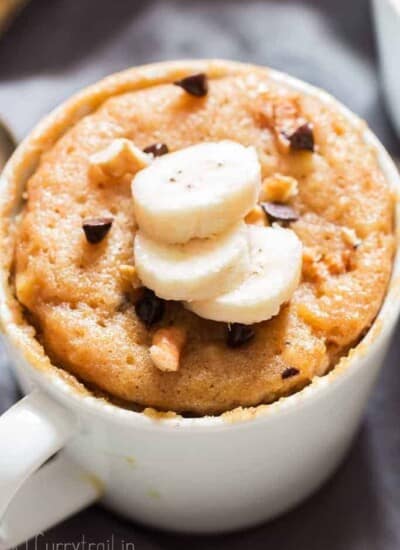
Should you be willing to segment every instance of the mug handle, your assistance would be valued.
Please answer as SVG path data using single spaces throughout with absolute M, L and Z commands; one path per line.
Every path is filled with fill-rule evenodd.
M 15 405 L 0 417 L 0 549 L 5 550 L 15 547 L 97 500 L 101 493 L 101 485 L 62 453 L 36 472 L 38 468 L 64 446 L 70 438 L 79 431 L 78 419 L 69 411 L 51 399 L 39 390 L 35 390 Z

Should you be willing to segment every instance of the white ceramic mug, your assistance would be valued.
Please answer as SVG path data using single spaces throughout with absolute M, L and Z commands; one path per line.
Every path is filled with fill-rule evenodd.
M 400 137 L 400 0 L 372 0 L 374 19 L 380 59 L 383 88 L 388 107 L 398 134 Z
M 3 280 L 0 295 L 0 317 L 11 342 L 10 346 L 17 374 L 26 392 L 33 391 L 0 419 L 0 515 L 4 513 L 1 531 L 4 548 L 15 545 L 97 500 L 124 516 L 151 526 L 191 533 L 220 532 L 248 527 L 273 517 L 294 506 L 317 489 L 337 467 L 349 446 L 358 427 L 371 389 L 381 366 L 400 309 L 399 290 L 400 260 L 397 254 L 389 290 L 377 319 L 361 343 L 328 375 L 316 378 L 304 389 L 271 405 L 250 409 L 241 415 L 193 418 L 174 417 L 157 419 L 141 413 L 123 409 L 91 396 L 82 394 L 55 371 L 38 369 L 18 352 L 22 336 L 10 329 L 12 314 L 4 297 L 7 281 Z M 360 127 L 361 121 L 324 92 L 280 73 L 270 71 L 271 77 L 328 103 L 334 103 L 355 126 Z M 398 196 L 400 190 L 399 175 L 387 153 L 365 126 L 365 141 L 377 150 L 382 171 Z M 0 197 L 5 191 L 22 155 L 32 154 L 31 135 L 15 154 L 1 180 Z M 38 466 L 61 448 L 57 458 L 34 473 Z M 161 65 L 142 69 L 151 79 Z M 201 62 L 190 62 L 189 68 L 202 68 Z M 35 135 L 40 135 L 40 125 Z

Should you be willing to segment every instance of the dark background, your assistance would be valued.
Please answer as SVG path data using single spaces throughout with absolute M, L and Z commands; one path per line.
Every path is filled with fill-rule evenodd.
M 81 87 L 109 73 L 129 66 L 158 60 L 188 57 L 222 57 L 264 64 L 286 71 L 326 89 L 367 120 L 392 154 L 400 156 L 400 142 L 393 133 L 382 102 L 369 2 L 362 0 L 307 0 L 301 1 L 221 0 L 131 1 L 115 0 L 33 0 L 0 40 L 0 115 L 9 125 L 19 140 L 50 109 Z M 51 550 L 51 543 L 79 542 L 84 534 L 87 542 L 104 542 L 114 536 L 114 550 L 122 549 L 122 541 L 133 541 L 136 550 L 184 550 L 190 546 L 193 550 L 233 550 L 278 548 L 284 550 L 400 550 L 400 383 L 399 368 L 400 344 L 396 335 L 377 387 L 371 398 L 364 423 L 348 457 L 337 473 L 317 494 L 296 510 L 265 526 L 238 534 L 216 537 L 192 537 L 154 532 L 119 519 L 99 507 L 93 507 L 58 526 L 38 539 L 37 548 Z M 7 359 L 0 355 L 0 412 L 4 411 L 19 395 L 7 366 Z

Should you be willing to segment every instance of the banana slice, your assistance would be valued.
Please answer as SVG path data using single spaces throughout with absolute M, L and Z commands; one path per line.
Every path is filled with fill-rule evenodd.
M 194 239 L 184 244 L 168 244 L 155 241 L 140 231 L 136 234 L 134 245 L 135 264 L 137 272 L 143 284 L 154 291 L 159 297 L 170 300 L 201 300 L 208 299 L 237 286 L 243 279 L 249 266 L 248 234 L 244 223 L 240 222 L 233 228 L 219 235 L 204 239 Z
M 275 227 L 261 227 L 253 225 L 248 226 L 250 249 L 250 269 L 244 281 L 232 291 L 220 295 L 210 300 L 186 302 L 185 307 L 202 317 L 213 320 L 233 323 L 252 324 L 266 320 L 277 314 L 282 304 L 290 299 L 300 280 L 302 260 L 302 246 L 300 241 L 292 230 Z
M 155 159 L 150 166 L 137 173 L 132 182 L 132 191 L 134 202 L 134 213 L 139 227 L 152 238 L 169 243 L 184 243 L 193 238 L 203 238 L 223 232 L 244 217 L 256 203 L 261 183 L 260 167 L 255 149 L 229 140 L 213 143 L 201 143 Z

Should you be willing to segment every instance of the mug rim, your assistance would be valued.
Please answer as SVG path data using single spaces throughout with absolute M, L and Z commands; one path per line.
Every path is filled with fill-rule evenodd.
M 378 314 L 364 337 L 344 355 L 331 371 L 321 377 L 315 376 L 308 385 L 301 390 L 269 404 L 262 404 L 250 407 L 240 407 L 215 416 L 186 417 L 176 414 L 158 412 L 154 415 L 121 407 L 98 397 L 80 393 L 54 369 L 40 370 L 29 363 L 27 359 L 19 357 L 28 367 L 30 375 L 40 387 L 56 399 L 70 406 L 73 402 L 74 408 L 83 409 L 87 413 L 104 416 L 124 424 L 138 423 L 141 427 L 150 427 L 159 426 L 161 430 L 170 428 L 209 429 L 244 426 L 250 422 L 267 422 L 289 413 L 318 399 L 323 399 L 327 391 L 343 382 L 364 366 L 361 358 L 371 354 L 385 343 L 393 329 L 400 311 L 400 261 L 399 238 L 400 214 L 400 175 L 392 159 L 381 142 L 361 119 L 327 92 L 290 75 L 267 67 L 254 66 L 267 71 L 270 78 L 278 83 L 282 83 L 297 91 L 318 99 L 323 103 L 334 106 L 354 127 L 364 126 L 363 135 L 365 143 L 376 150 L 379 165 L 387 183 L 395 193 L 395 227 L 396 251 L 393 259 L 391 278 Z M 225 66 L 235 68 L 250 67 L 253 65 L 227 61 L 219 61 Z M 170 66 L 172 61 L 141 67 L 150 70 Z M 0 317 L 4 317 L 4 310 L 7 306 L 6 301 L 1 298 Z M 14 354 L 18 352 L 17 344 L 13 344 L 10 338 L 9 344 Z M 207 63 L 209 60 L 198 60 L 194 63 Z M 243 411 L 238 413 L 237 418 L 234 411 Z

